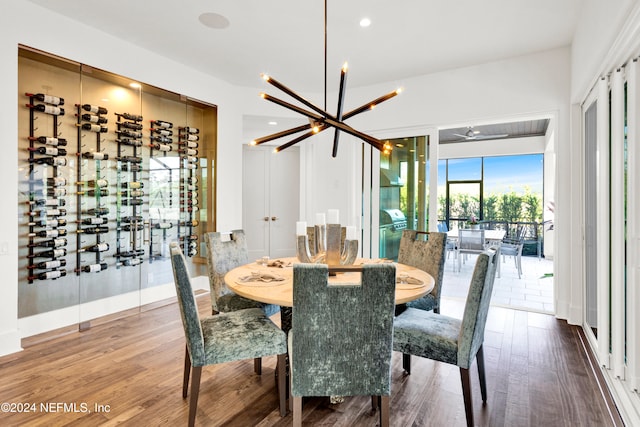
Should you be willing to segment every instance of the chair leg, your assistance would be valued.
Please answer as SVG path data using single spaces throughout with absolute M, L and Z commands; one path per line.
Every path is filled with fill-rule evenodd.
M 281 418 L 287 415 L 286 391 L 286 353 L 278 355 L 277 366 L 278 378 L 278 382 L 279 404 Z
M 293 426 L 296 427 L 301 427 L 302 423 L 301 424 L 302 414 L 302 396 L 295 396 L 297 397 L 292 397 L 293 407 L 292 406 L 293 416 Z
M 188 389 L 191 366 L 190 356 L 188 350 L 188 348 L 186 348 L 185 353 L 184 369 L 183 380 L 183 385 L 182 398 L 186 398 L 188 394 Z
M 380 397 L 380 427 L 389 427 L 390 423 L 390 396 L 386 395 Z
M 477 366 L 478 370 L 480 386 L 483 404 L 487 405 L 486 404 L 487 400 L 487 392 L 486 383 L 485 368 L 483 350 L 483 346 L 481 345 L 476 355 Z
M 410 375 L 411 371 L 411 355 L 406 353 L 403 353 L 402 360 L 403 368 L 406 375 Z
M 380 396 L 373 395 L 371 396 L 372 412 L 373 412 L 377 411 L 380 401 L 379 403 Z
M 193 372 L 191 388 L 191 394 L 189 407 L 189 411 L 188 426 L 193 427 L 195 424 L 195 418 L 196 416 L 198 399 L 200 383 L 201 379 L 202 367 L 193 367 Z
M 254 370 L 257 375 L 261 375 L 262 371 L 262 369 L 261 358 L 254 358 Z
M 471 386 L 470 381 L 469 370 L 464 368 L 460 368 L 460 372 L 463 394 L 467 424 L 468 427 L 473 427 L 474 423 L 473 418 L 473 409 L 471 391 Z

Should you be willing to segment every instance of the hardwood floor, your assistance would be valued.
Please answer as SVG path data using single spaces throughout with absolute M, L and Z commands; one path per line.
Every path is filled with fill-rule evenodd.
M 149 308 L 127 317 L 100 323 L 83 332 L 67 330 L 25 340 L 23 352 L 0 358 L 0 402 L 9 402 L 17 412 L 0 411 L 0 425 L 5 426 L 87 426 L 124 424 L 134 426 L 187 425 L 188 401 L 181 398 L 181 389 L 184 349 L 184 335 L 177 305 L 170 300 L 167 305 Z M 623 424 L 601 392 L 582 343 L 580 330 L 548 315 L 491 307 L 485 335 L 485 356 L 488 390 L 488 404 L 482 407 L 476 367 L 471 367 L 475 424 L 485 426 L 613 426 Z M 290 412 L 286 418 L 279 417 L 274 375 L 275 357 L 264 359 L 262 377 L 254 373 L 252 360 L 204 368 L 196 423 L 200 426 L 290 426 L 293 419 Z M 392 373 L 391 426 L 466 426 L 459 373 L 456 367 L 414 357 L 411 376 L 403 376 L 400 354 L 394 353 Z M 376 426 L 378 417 L 370 415 L 370 397 L 353 397 L 338 405 L 330 405 L 327 398 L 311 398 L 304 401 L 303 424 L 317 426 Z M 441 312 L 461 318 L 462 302 L 443 299 Z M 210 308 L 208 293 L 197 298 L 203 316 Z

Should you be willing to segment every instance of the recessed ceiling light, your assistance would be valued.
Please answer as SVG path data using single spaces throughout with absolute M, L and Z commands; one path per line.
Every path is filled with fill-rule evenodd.
M 269 121 L 268 123 L 269 125 L 274 126 L 278 124 L 276 121 Z
M 371 25 L 371 21 L 370 19 L 365 17 L 366 18 L 361 19 L 360 24 L 361 27 L 367 27 Z
M 230 24 L 229 20 L 225 17 L 219 14 L 215 13 L 203 13 L 198 18 L 201 23 L 206 26 L 213 29 L 223 29 L 227 28 Z

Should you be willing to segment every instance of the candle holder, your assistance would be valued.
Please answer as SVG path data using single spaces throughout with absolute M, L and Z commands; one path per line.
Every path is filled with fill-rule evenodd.
M 297 235 L 297 257 L 300 262 L 305 263 L 324 263 L 330 265 L 352 265 L 357 258 L 359 245 L 358 240 L 345 239 L 343 246 L 341 242 L 342 228 L 339 224 L 329 224 L 325 225 L 317 225 L 313 228 L 314 236 L 314 252 L 310 251 L 309 240 L 309 235 Z

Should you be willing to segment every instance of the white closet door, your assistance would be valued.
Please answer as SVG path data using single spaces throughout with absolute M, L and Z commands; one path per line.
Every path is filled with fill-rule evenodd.
M 299 149 L 294 147 L 290 148 L 279 153 L 273 153 L 273 147 L 243 147 L 243 227 L 246 236 L 250 260 L 266 256 L 277 258 L 295 255 L 295 223 L 298 219 L 300 183 Z

